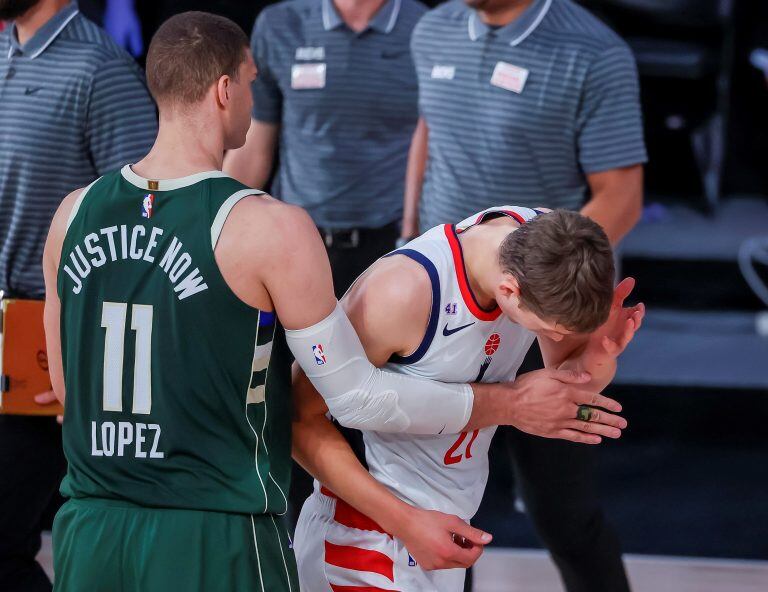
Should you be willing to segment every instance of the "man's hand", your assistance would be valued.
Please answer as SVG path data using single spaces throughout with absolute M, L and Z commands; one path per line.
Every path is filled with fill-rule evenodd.
M 59 403 L 59 401 L 55 395 L 54 391 L 50 390 L 39 394 L 34 397 L 35 402 L 39 405 L 43 406 L 52 404 Z M 59 424 L 63 424 L 63 415 L 57 415 L 57 421 Z
M 491 535 L 469 525 L 458 517 L 435 511 L 412 508 L 412 519 L 404 521 L 392 530 L 392 534 L 403 542 L 408 551 L 422 569 L 429 570 L 459 568 L 467 568 L 474 564 L 481 555 L 485 546 L 493 539 Z
M 554 438 L 589 444 L 600 444 L 602 437 L 619 438 L 627 423 L 625 419 L 607 411 L 620 412 L 622 408 L 618 402 L 594 392 L 584 389 L 584 384 L 590 382 L 591 377 L 588 373 L 565 370 L 544 369 L 523 374 L 512 385 L 501 385 L 515 390 L 515 395 L 510 406 L 511 416 L 507 423 L 527 433 L 548 438 Z M 578 405 L 587 405 L 598 408 L 593 411 L 590 422 L 577 420 Z
M 614 298 L 609 316 L 606 322 L 589 336 L 581 355 L 582 365 L 586 368 L 597 368 L 613 362 L 626 348 L 641 325 L 645 312 L 645 306 L 641 303 L 633 307 L 623 307 L 624 302 L 635 286 L 635 280 L 631 278 L 626 278 L 615 287 Z

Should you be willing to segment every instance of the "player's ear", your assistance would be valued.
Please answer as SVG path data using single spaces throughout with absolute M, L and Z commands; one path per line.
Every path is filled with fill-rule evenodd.
M 231 78 L 226 75 L 222 75 L 218 80 L 216 84 L 216 94 L 217 106 L 222 109 L 226 107 L 231 99 L 230 95 L 231 89 Z
M 502 274 L 502 278 L 498 287 L 499 291 L 501 295 L 508 298 L 511 296 L 519 297 L 520 293 L 520 288 L 517 279 L 511 274 L 506 272 Z

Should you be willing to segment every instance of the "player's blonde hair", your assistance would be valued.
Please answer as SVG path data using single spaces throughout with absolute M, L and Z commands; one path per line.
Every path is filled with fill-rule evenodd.
M 602 228 L 590 218 L 565 210 L 556 210 L 539 216 L 512 232 L 503 242 L 499 251 L 499 259 L 502 269 L 515 277 L 519 285 L 521 304 L 545 321 L 556 322 L 572 331 L 585 333 L 593 331 L 607 320 L 612 302 L 615 272 L 612 248 Z

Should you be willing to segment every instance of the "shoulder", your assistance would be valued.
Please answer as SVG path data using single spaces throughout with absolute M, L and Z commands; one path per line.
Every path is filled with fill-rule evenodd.
M 631 55 L 631 51 L 625 41 L 605 23 L 587 9 L 572 0 L 552 0 L 551 6 L 541 25 L 541 32 L 553 36 L 558 39 L 559 43 L 578 50 L 588 59 L 593 59 L 610 50 L 617 50 Z
M 362 299 L 375 315 L 389 321 L 397 318 L 399 322 L 410 320 L 417 322 L 429 313 L 432 297 L 431 281 L 427 272 L 423 266 L 408 257 L 396 255 L 379 259 L 360 277 L 345 299 L 353 303 Z
M 427 35 L 449 28 L 453 28 L 464 25 L 468 17 L 468 8 L 459 0 L 451 0 L 427 12 L 423 16 L 420 20 L 414 32 L 414 35 Z
M 141 71 L 134 59 L 114 42 L 107 32 L 81 14 L 77 14 L 61 33 L 59 38 L 63 44 L 77 52 L 77 57 L 87 73 L 95 74 L 108 64 L 136 73 Z
M 308 19 L 311 14 L 319 11 L 320 2 L 316 2 L 312 0 L 286 0 L 268 6 L 261 11 L 257 20 L 264 26 L 277 26 L 281 24 Z
M 397 19 L 401 19 L 414 26 L 418 22 L 429 9 L 423 4 L 417 0 L 401 0 L 400 13 Z
M 314 248 L 319 240 L 318 232 L 311 218 L 304 209 L 280 201 L 267 194 L 245 196 L 232 209 L 227 221 L 228 226 L 242 234 L 243 242 L 250 247 L 258 247 L 259 252 L 276 256 L 280 259 L 290 258 L 293 254 L 310 244 Z

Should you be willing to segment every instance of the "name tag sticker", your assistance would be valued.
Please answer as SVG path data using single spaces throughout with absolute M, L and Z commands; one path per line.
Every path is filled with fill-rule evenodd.
M 325 59 L 324 47 L 299 47 L 296 49 L 295 58 L 297 60 L 308 60 L 321 61 Z
M 325 87 L 326 81 L 326 63 L 313 63 L 311 64 L 293 64 L 291 74 L 291 88 L 299 90 L 304 89 L 321 89 Z
M 432 69 L 431 76 L 432 79 L 452 80 L 455 75 L 455 66 L 449 65 L 434 65 Z
M 529 74 L 529 70 L 512 64 L 500 61 L 495 66 L 491 79 L 491 84 L 497 87 L 520 94 L 525 86 Z

